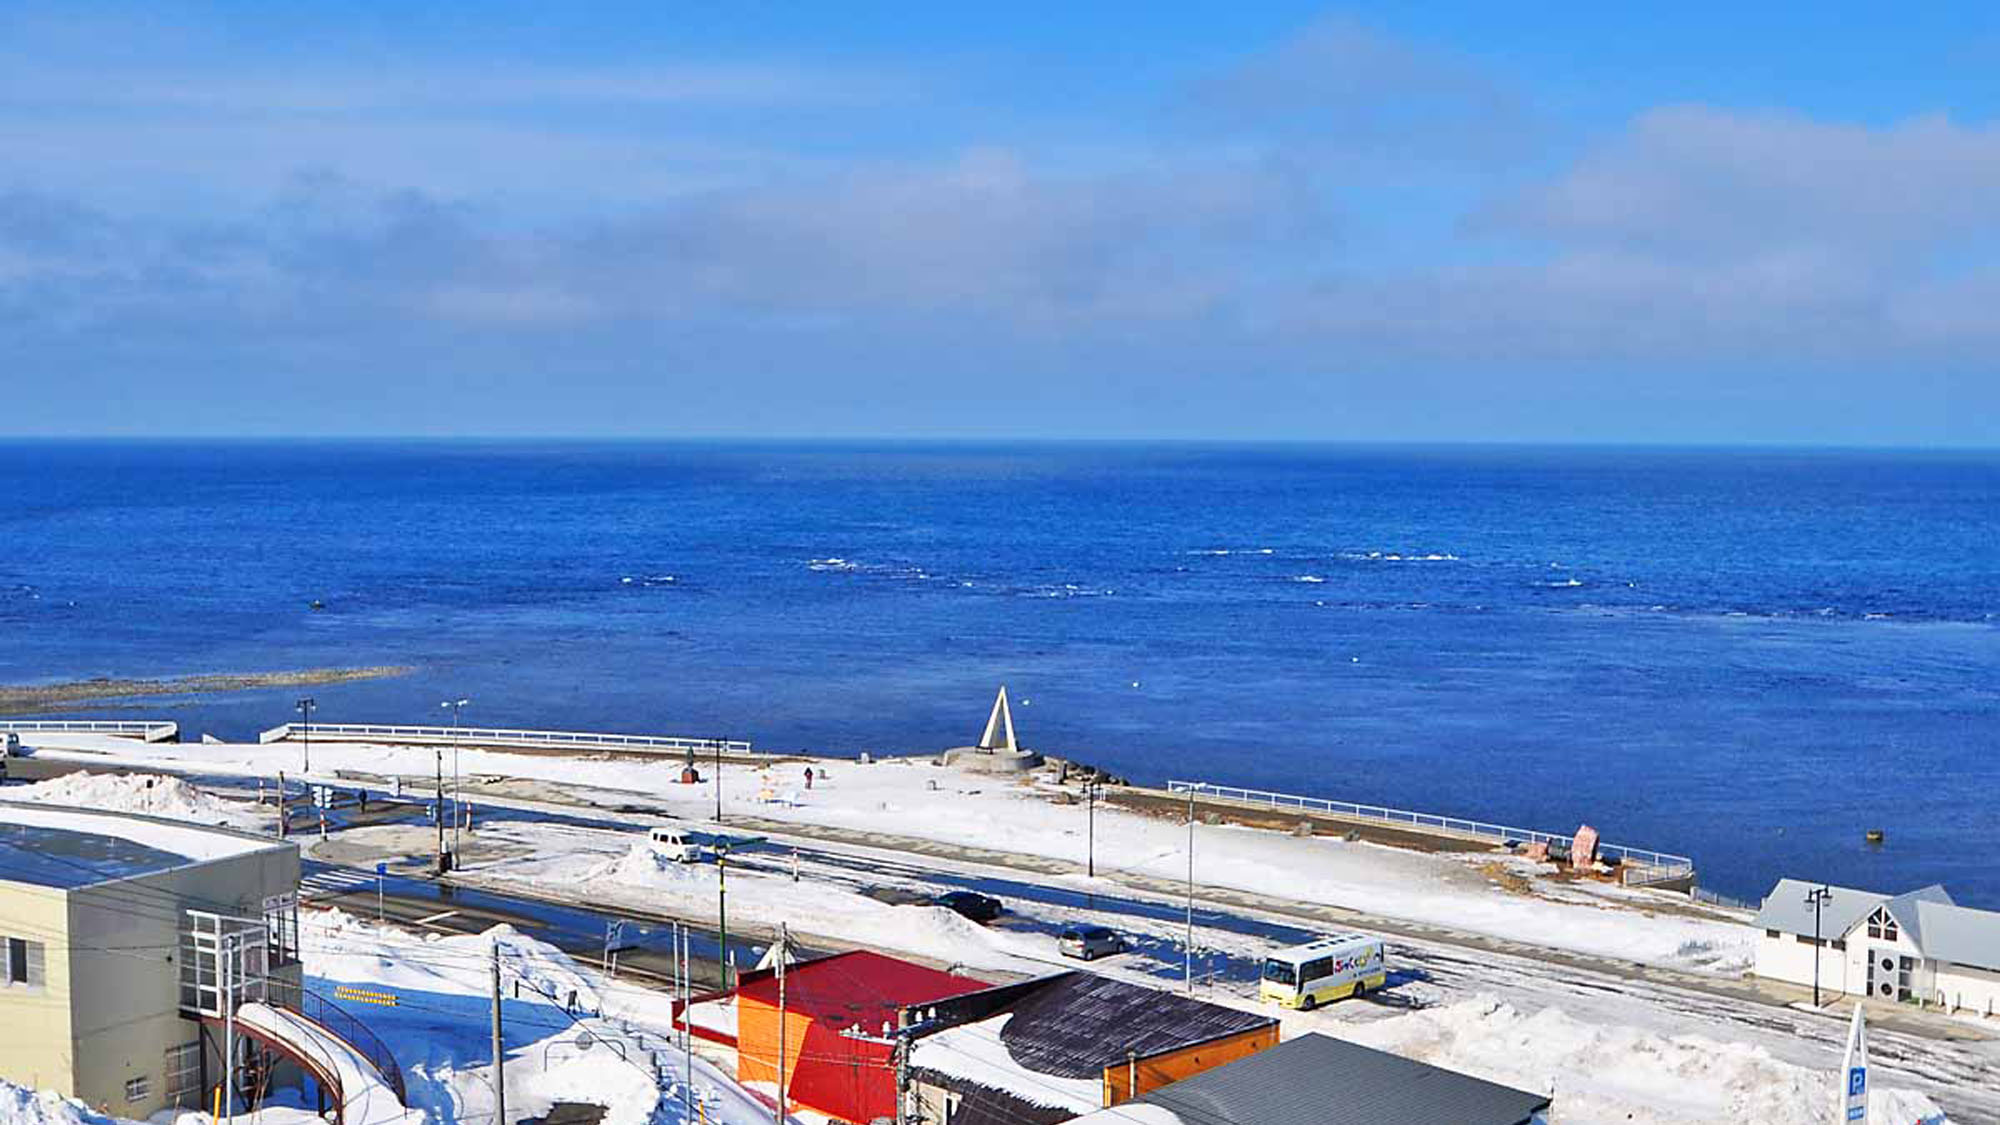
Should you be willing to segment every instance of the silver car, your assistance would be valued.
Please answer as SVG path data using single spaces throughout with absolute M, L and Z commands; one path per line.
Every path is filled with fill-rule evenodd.
M 1114 931 L 1103 927 L 1068 928 L 1059 935 L 1059 951 L 1062 955 L 1090 962 L 1100 956 L 1114 955 L 1126 951 L 1124 939 Z

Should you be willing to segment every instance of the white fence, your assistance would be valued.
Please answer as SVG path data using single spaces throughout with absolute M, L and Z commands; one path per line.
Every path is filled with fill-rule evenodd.
M 572 732 L 442 726 L 305 723 L 289 723 L 260 733 L 260 742 L 269 743 L 289 740 L 308 733 L 315 739 L 331 741 L 358 741 L 403 744 L 450 744 L 557 749 L 611 750 L 680 755 L 692 752 L 699 756 L 719 753 L 739 755 L 754 754 L 750 741 L 594 732 Z
M 94 733 L 141 739 L 149 743 L 178 741 L 179 735 L 178 723 L 169 721 L 9 720 L 0 718 L 0 732 L 14 732 L 19 734 L 44 733 Z
M 1442 815 L 1199 782 L 1168 781 L 1169 792 L 1188 793 L 1272 808 L 1324 813 L 1383 824 L 1442 832 L 1502 843 L 1543 843 L 1572 848 L 1573 836 Z M 1695 866 L 1689 857 L 1599 842 L 1598 854 L 1619 860 L 1631 869 L 1623 881 L 1634 886 L 1665 882 L 1693 876 Z

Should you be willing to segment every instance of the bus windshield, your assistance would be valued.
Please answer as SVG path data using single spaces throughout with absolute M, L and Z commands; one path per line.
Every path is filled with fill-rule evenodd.
M 1264 980 L 1288 986 L 1297 986 L 1297 970 L 1293 964 L 1271 958 L 1265 962 L 1262 975 Z

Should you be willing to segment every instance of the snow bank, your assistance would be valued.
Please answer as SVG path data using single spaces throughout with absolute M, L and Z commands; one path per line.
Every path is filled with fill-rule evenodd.
M 1829 1119 L 1837 1092 L 1836 1073 L 1783 1062 L 1761 1047 L 1718 1042 L 1698 1035 L 1669 1036 L 1643 1029 L 1580 1022 L 1556 1007 L 1529 1014 L 1487 996 L 1369 1024 L 1322 1028 L 1347 1039 L 1522 1089 L 1555 1093 L 1558 1119 L 1568 1125 L 1617 1122 L 1641 1125 L 1693 1125 L 1727 1121 L 1755 1121 L 1763 1125 L 1817 1125 Z M 1942 1120 L 1940 1108 L 1926 1096 L 1906 1090 L 1879 1086 L 1872 1092 L 1869 1121 L 1875 1125 L 1910 1125 L 1921 1120 Z
M 775 875 L 732 864 L 728 871 L 728 903 L 731 919 L 774 929 L 782 921 L 798 932 L 832 937 L 845 942 L 920 955 L 946 964 L 1019 972 L 1041 971 L 1057 954 L 1054 937 L 983 927 L 942 906 L 892 905 L 842 887 L 815 881 L 794 882 L 786 875 Z M 679 864 L 661 855 L 643 843 L 634 843 L 625 854 L 606 860 L 586 854 L 552 857 L 530 865 L 514 860 L 489 869 L 471 868 L 461 875 L 539 887 L 549 893 L 700 917 L 716 914 L 718 871 L 714 864 Z
M 151 774 L 105 774 L 80 771 L 36 783 L 5 790 L 5 798 L 91 809 L 95 811 L 132 813 L 253 830 L 265 828 L 266 818 L 239 803 L 222 800 L 177 777 Z
M 1196 832 L 1196 878 L 1202 884 L 1339 907 L 1621 960 L 1729 975 L 1748 969 L 1756 934 L 1747 924 L 1648 910 L 1645 894 L 1606 895 L 1594 903 L 1512 893 L 1495 886 L 1460 858 L 1262 830 L 1202 825 Z M 721 801 L 728 811 L 775 820 L 917 837 L 950 844 L 1084 863 L 1085 808 L 1057 803 L 1037 784 L 974 776 L 919 760 L 900 759 L 867 765 L 846 761 L 820 761 L 829 777 L 794 794 L 792 767 L 724 766 Z M 465 772 L 556 784 L 569 796 L 592 789 L 651 797 L 662 813 L 698 820 L 713 815 L 716 777 L 683 786 L 659 762 L 565 757 L 467 749 L 461 758 Z M 1178 883 L 1186 875 L 1185 826 L 1105 806 L 1096 811 L 1097 868 L 1116 877 Z M 316 741 L 313 757 L 326 768 L 429 779 L 435 766 L 432 748 Z M 144 748 L 150 762 L 175 759 L 208 772 L 267 776 L 279 746 L 164 744 Z M 55 757 L 83 749 L 112 760 L 133 755 L 132 745 L 101 736 L 65 735 L 48 737 L 40 752 Z M 779 791 L 798 800 L 766 800 Z
M 0 1079 L 0 1125 L 126 1125 L 127 1120 L 98 1113 L 82 1102 L 48 1091 L 33 1090 Z

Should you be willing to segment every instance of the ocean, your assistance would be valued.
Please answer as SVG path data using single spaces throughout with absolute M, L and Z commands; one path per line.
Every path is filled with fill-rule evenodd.
M 409 663 L 410 676 L 313 688 L 320 721 L 441 722 L 439 700 L 469 696 L 468 723 L 752 738 L 759 747 L 843 754 L 924 752 L 973 741 L 1004 682 L 1024 742 L 1146 782 L 1188 778 L 1440 812 L 1561 832 L 1591 822 L 1610 841 L 1695 856 L 1708 887 L 1754 899 L 1782 874 L 1890 891 L 1941 881 L 1963 902 L 2000 909 L 2000 762 L 2000 453 L 1162 445 L 82 441 L 0 443 L 0 683 Z M 132 709 L 236 740 L 288 720 L 297 689 L 166 700 Z

